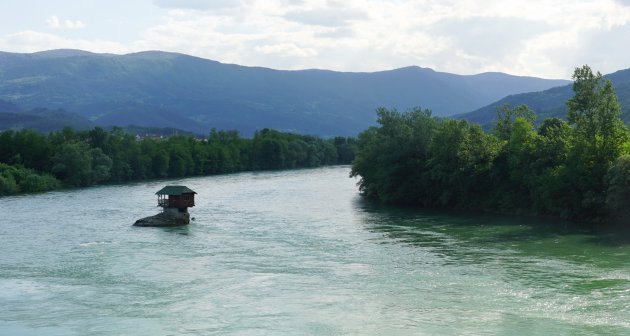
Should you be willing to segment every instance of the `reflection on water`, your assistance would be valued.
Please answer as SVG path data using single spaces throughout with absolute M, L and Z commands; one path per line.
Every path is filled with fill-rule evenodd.
M 630 251 L 622 236 L 597 233 L 562 222 L 389 207 L 367 202 L 358 195 L 354 180 L 348 178 L 348 167 L 242 174 L 170 181 L 197 190 L 197 206 L 190 210 L 195 220 L 185 228 L 139 228 L 130 226 L 136 219 L 156 213 L 154 194 L 165 181 L 93 188 L 0 199 L 0 208 L 4 211 L 0 233 L 3 251 L 0 261 L 0 335 L 65 335 L 282 334 L 527 335 L 611 335 L 630 334 Z
M 368 229 L 385 235 L 392 244 L 409 244 L 429 255 L 437 255 L 442 266 L 456 266 L 462 275 L 476 274 L 482 277 L 486 274 L 500 275 L 499 279 L 508 283 L 513 288 L 493 293 L 499 297 L 507 293 L 525 306 L 527 313 L 541 306 L 547 311 L 561 314 L 563 318 L 578 321 L 580 313 L 589 312 L 588 323 L 598 321 L 604 324 L 611 324 L 609 318 L 619 308 L 625 313 L 629 312 L 630 275 L 627 240 L 623 233 L 599 231 L 595 228 L 576 225 L 573 223 L 525 218 L 504 217 L 466 213 L 449 213 L 434 211 L 384 206 L 362 201 L 361 208 L 369 214 Z M 629 327 L 626 321 L 619 326 Z M 513 292 L 515 288 L 521 288 L 517 293 Z M 523 307 L 515 307 L 517 312 Z M 619 331 L 612 327 L 610 331 Z M 597 329 L 589 329 L 592 333 Z

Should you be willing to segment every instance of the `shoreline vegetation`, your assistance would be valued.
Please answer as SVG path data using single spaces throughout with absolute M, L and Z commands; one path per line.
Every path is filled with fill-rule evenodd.
M 584 223 L 622 223 L 626 228 L 630 218 L 630 133 L 620 118 L 620 106 L 611 83 L 586 65 L 574 71 L 573 97 L 567 101 L 568 111 L 567 121 L 552 117 L 536 124 L 536 114 L 525 105 L 499 107 L 493 131 L 485 132 L 480 126 L 463 120 L 433 117 L 430 110 L 415 108 L 404 113 L 384 108 L 377 109 L 379 126 L 373 126 L 359 134 L 358 138 L 342 137 L 327 139 L 266 129 L 256 132 L 253 138 L 241 138 L 237 131 L 211 131 L 207 138 L 200 139 L 190 135 L 178 135 L 165 138 L 139 138 L 116 126 L 109 132 L 98 127 L 88 131 L 75 131 L 69 128 L 45 134 L 29 130 L 0 132 L 0 196 L 96 185 L 241 172 L 317 167 L 327 165 L 352 164 L 350 177 L 359 177 L 359 190 L 366 197 L 381 203 L 440 209 L 454 209 L 511 215 L 561 219 Z
M 76 131 L 69 128 L 45 134 L 30 130 L 0 132 L 0 196 L 30 193 L 111 183 L 119 183 L 171 178 L 212 175 L 239 172 L 303 168 L 352 163 L 357 142 L 354 138 L 342 137 L 327 139 L 266 129 L 256 132 L 253 138 L 241 138 L 237 131 L 222 131 L 212 130 L 207 138 L 201 139 L 188 135 L 178 135 L 165 138 L 139 138 L 115 126 L 110 132 L 98 127 L 88 131 Z
M 359 178 L 359 190 L 367 197 L 385 203 L 410 205 L 431 208 L 456 209 L 553 218 L 589 223 L 621 223 L 626 227 L 630 216 L 630 133 L 620 118 L 620 107 L 611 83 L 585 65 L 574 71 L 573 97 L 566 102 L 569 110 L 567 121 L 555 118 L 543 120 L 536 128 L 534 123 L 536 116 L 527 106 L 502 106 L 497 112 L 497 118 L 493 132 L 485 133 L 479 125 L 462 120 L 433 117 L 431 111 L 416 108 L 404 113 L 383 108 L 377 110 L 379 126 L 372 127 L 359 134 L 356 157 L 352 165 L 351 176 Z

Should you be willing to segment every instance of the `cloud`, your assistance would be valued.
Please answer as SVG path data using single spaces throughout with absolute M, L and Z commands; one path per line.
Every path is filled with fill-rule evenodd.
M 108 26 L 99 26 L 98 19 L 88 16 L 90 27 L 78 20 L 69 20 L 62 16 L 51 16 L 45 21 L 55 34 L 45 34 L 34 28 L 0 35 L 0 48 L 13 51 L 32 51 L 63 47 L 80 48 L 98 52 L 130 52 L 151 49 L 179 52 L 229 63 L 285 69 L 320 68 L 347 71 L 376 71 L 412 65 L 428 67 L 441 71 L 469 74 L 487 71 L 501 71 L 515 74 L 568 79 L 575 66 L 588 62 L 594 68 L 604 72 L 630 67 L 630 48 L 623 38 L 630 35 L 630 0 L 405 0 L 388 1 L 358 0 L 152 0 L 151 16 L 137 26 L 142 30 L 130 31 L 123 44 Z M 112 0 L 113 12 L 127 9 L 123 0 Z M 135 5 L 136 15 L 143 15 L 144 6 Z M 96 33 L 100 38 L 89 38 Z M 85 28 L 79 32 L 75 28 Z
M 356 36 L 357 36 L 356 30 L 355 32 L 354 29 L 346 27 L 340 27 L 338 28 L 327 29 L 326 31 L 316 33 L 315 36 L 319 38 L 340 39 L 345 38 L 343 39 L 352 38 Z
M 472 18 L 443 20 L 431 26 L 429 30 L 431 35 L 437 35 L 449 40 L 453 48 L 471 56 L 482 58 L 502 58 L 507 55 L 519 53 L 524 47 L 527 40 L 549 30 L 548 25 L 544 22 L 540 22 L 524 19 L 512 18 L 474 17 Z
M 129 52 L 129 48 L 122 44 L 110 41 L 94 39 L 76 39 L 66 38 L 56 35 L 27 30 L 15 33 L 9 34 L 0 38 L 0 49 L 5 50 L 12 50 L 22 52 L 32 52 L 55 49 L 78 49 L 96 52 L 122 53 Z
M 584 64 L 594 65 L 595 70 L 599 70 L 603 73 L 610 73 L 621 69 L 620 65 L 624 63 L 626 68 L 629 67 L 628 62 L 630 51 L 628 45 L 628 36 L 630 36 L 630 24 L 614 27 L 609 30 L 602 30 L 593 32 L 585 36 L 579 46 L 569 58 L 574 66 L 580 66 Z
M 76 21 L 68 20 L 64 20 L 64 25 L 66 28 L 73 29 L 80 29 L 85 27 L 85 24 L 82 22 L 78 20 Z
M 255 50 L 263 54 L 273 54 L 278 56 L 287 57 L 310 57 L 318 55 L 315 50 L 308 48 L 303 48 L 291 43 L 281 43 L 279 44 L 265 45 L 256 47 Z
M 59 19 L 55 14 L 47 19 L 46 20 L 47 25 L 52 28 L 59 28 L 76 29 L 80 29 L 85 27 L 85 25 L 82 21 L 78 20 L 75 21 L 71 20 L 63 20 Z
M 242 1 L 236 0 L 154 0 L 154 4 L 159 7 L 163 8 L 172 9 L 182 9 L 205 10 L 222 9 L 229 8 L 233 8 L 241 6 Z
M 368 16 L 362 11 L 353 9 L 337 8 L 324 8 L 322 9 L 298 10 L 290 11 L 284 15 L 285 19 L 292 21 L 309 25 L 315 25 L 327 27 L 339 27 L 348 25 L 352 21 L 368 19 Z
M 53 16 L 47 19 L 46 18 L 46 22 L 49 27 L 55 28 L 59 28 L 60 26 L 60 21 L 58 17 L 57 16 Z

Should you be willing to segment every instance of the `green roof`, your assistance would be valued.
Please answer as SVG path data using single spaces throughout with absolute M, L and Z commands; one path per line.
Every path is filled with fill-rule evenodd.
M 196 194 L 197 193 L 185 186 L 166 186 L 160 190 L 155 194 L 160 195 L 174 195 L 178 196 L 183 194 L 190 193 Z

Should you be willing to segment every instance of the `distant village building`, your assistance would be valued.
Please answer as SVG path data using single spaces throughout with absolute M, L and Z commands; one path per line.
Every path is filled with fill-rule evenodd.
M 195 207 L 195 202 L 194 195 L 197 193 L 185 186 L 166 186 L 157 192 L 158 198 L 158 206 L 162 207 L 165 212 L 171 212 L 188 213 L 188 207 Z

